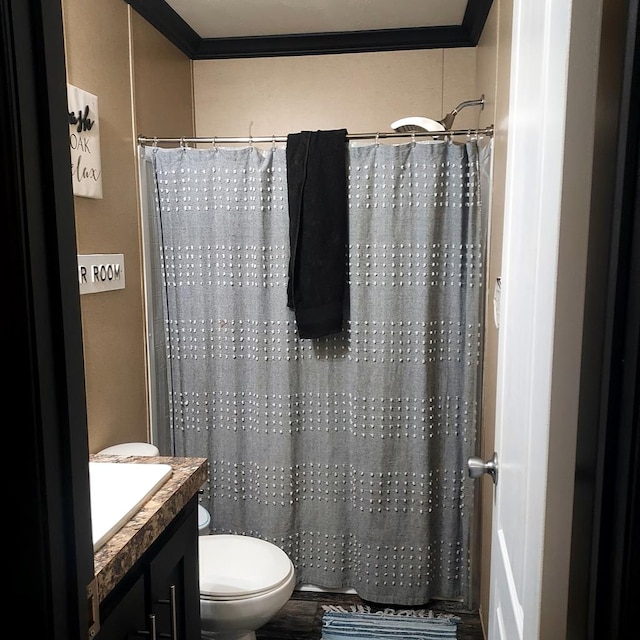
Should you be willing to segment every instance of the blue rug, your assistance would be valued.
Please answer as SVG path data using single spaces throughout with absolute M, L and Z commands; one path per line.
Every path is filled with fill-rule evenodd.
M 432 611 L 418 610 L 394 610 L 390 609 L 372 613 L 369 607 L 358 607 L 350 611 L 337 607 L 326 606 L 323 614 L 321 640 L 381 640 L 395 638 L 405 640 L 430 640 L 455 639 L 457 635 L 457 623 L 461 620 L 457 617 L 448 615 L 435 615 Z

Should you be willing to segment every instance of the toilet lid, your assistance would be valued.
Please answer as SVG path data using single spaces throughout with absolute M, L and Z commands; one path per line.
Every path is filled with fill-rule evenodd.
M 199 537 L 199 570 L 200 592 L 202 596 L 222 598 L 254 595 L 274 589 L 291 577 L 292 564 L 286 553 L 274 545 L 266 541 L 248 536 L 217 534 Z
M 159 450 L 156 446 L 149 443 L 135 442 L 128 443 L 124 443 L 108 447 L 98 452 L 98 455 L 116 455 L 128 457 L 131 456 L 147 456 L 151 457 L 155 456 L 159 456 Z

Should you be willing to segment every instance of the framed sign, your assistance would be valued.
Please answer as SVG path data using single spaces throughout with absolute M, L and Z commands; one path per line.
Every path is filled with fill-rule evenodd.
M 71 169 L 74 195 L 98 199 L 102 199 L 102 176 L 100 146 L 98 97 L 72 85 L 67 84 L 68 106 L 69 138 L 71 157 Z
M 80 290 L 80 294 L 93 293 L 122 289 L 125 288 L 124 254 L 91 254 L 89 255 L 78 255 L 78 277 Z

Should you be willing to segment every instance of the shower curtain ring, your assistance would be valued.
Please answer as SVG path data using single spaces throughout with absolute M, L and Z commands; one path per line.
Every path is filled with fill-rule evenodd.
M 212 140 L 212 148 L 217 151 L 217 140 L 215 135 Z
M 275 134 L 272 134 L 272 150 L 276 151 L 276 138 Z
M 412 137 L 412 141 L 411 142 L 412 146 L 415 146 L 416 142 L 416 137 L 415 132 L 412 132 L 411 139 Z
M 379 138 L 380 134 L 381 133 L 377 132 L 375 138 L 375 146 L 378 147 L 379 145 Z

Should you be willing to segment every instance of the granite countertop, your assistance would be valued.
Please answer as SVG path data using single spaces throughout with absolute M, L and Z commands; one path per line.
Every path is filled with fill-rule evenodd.
M 171 521 L 200 489 L 207 479 L 207 458 L 128 456 L 91 455 L 89 459 L 93 462 L 115 462 L 158 463 L 169 464 L 172 468 L 172 474 L 167 480 L 125 525 L 94 553 L 94 571 L 96 578 L 99 603 L 105 598 L 157 538 Z

